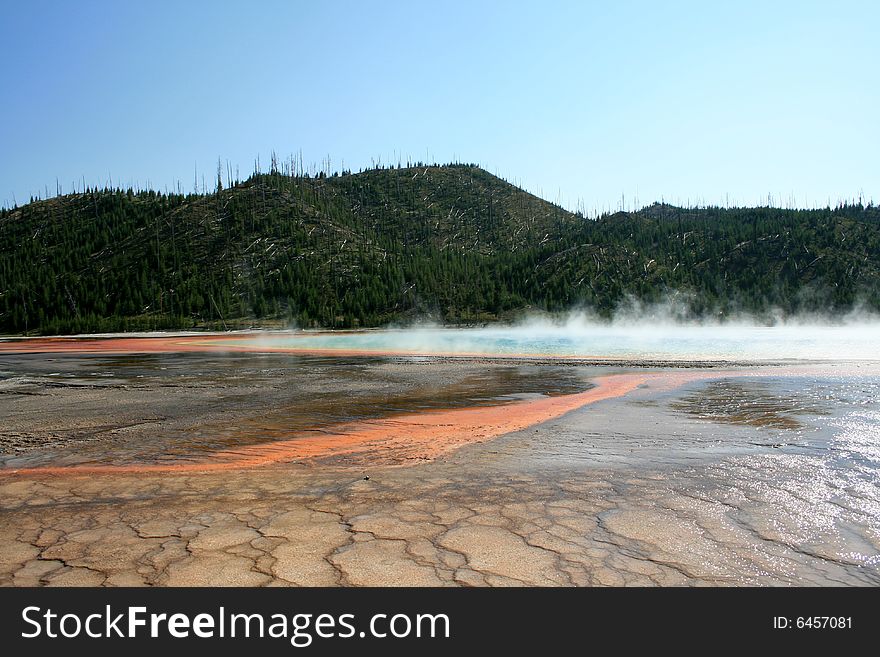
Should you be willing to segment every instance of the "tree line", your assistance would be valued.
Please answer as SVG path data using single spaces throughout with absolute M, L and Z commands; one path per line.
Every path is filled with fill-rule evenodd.
M 230 328 L 255 325 L 343 328 L 377 326 L 404 319 L 427 316 L 456 325 L 507 319 L 525 310 L 562 311 L 581 305 L 607 316 L 626 298 L 652 303 L 676 294 L 686 299 L 687 311 L 695 315 L 771 312 L 841 314 L 858 305 L 880 311 L 880 210 L 860 203 L 810 211 L 773 208 L 680 208 L 658 203 L 633 213 L 621 212 L 590 218 L 568 212 L 469 164 L 384 167 L 356 173 L 309 175 L 273 161 L 271 170 L 225 186 L 219 174 L 215 191 L 190 194 L 95 188 L 0 211 L 0 331 L 7 333 L 67 333 L 190 328 Z

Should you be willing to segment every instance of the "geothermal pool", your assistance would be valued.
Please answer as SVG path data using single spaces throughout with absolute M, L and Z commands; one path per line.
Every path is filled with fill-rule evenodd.
M 681 585 L 879 585 L 880 579 L 880 332 L 873 327 L 751 327 L 599 326 L 568 323 L 510 328 L 91 336 L 0 341 L 0 585 L 266 585 Z
M 380 354 L 544 356 L 594 359 L 704 361 L 849 360 L 880 359 L 880 324 L 863 326 L 789 326 L 767 327 L 743 326 L 685 326 L 663 325 L 649 326 L 583 325 L 575 324 L 562 326 L 551 325 L 472 329 L 408 329 L 350 332 L 303 332 L 287 334 L 270 334 L 244 340 L 238 344 L 282 349 L 354 352 Z
M 655 324 L 623 325 L 570 322 L 566 324 L 526 324 L 514 326 L 464 329 L 440 328 L 418 328 L 347 331 L 273 331 L 230 333 L 152 334 L 40 338 L 0 340 L 0 353 L 49 353 L 56 352 L 107 353 L 191 352 L 214 351 L 275 353 L 280 352 L 321 355 L 516 357 L 579 359 L 596 361 L 705 363 L 719 361 L 749 363 L 796 361 L 815 362 L 870 361 L 880 360 L 880 323 L 835 326 L 788 325 L 767 327 L 747 325 L 685 325 Z

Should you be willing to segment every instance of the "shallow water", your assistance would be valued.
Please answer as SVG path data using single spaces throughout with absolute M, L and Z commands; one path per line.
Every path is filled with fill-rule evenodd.
M 212 452 L 315 434 L 346 423 L 438 410 L 499 405 L 525 399 L 576 393 L 592 388 L 593 369 L 555 365 L 435 363 L 369 357 L 353 359 L 282 354 L 187 353 L 111 356 L 66 354 L 58 356 L 0 354 L 0 415 L 7 421 L 0 428 L 0 466 L 23 467 L 46 465 L 151 463 L 208 458 Z
M 755 361 L 751 364 L 688 369 L 528 360 L 246 353 L 108 355 L 0 354 L 0 439 L 8 477 L 0 481 L 0 584 L 352 584 L 745 584 L 880 585 L 880 367 L 870 333 L 853 342 L 823 331 L 782 339 L 786 332 L 730 335 L 727 343 L 693 333 L 674 339 L 614 332 L 619 342 L 600 351 L 607 359 L 615 347 L 630 360 L 694 359 Z M 203 461 L 217 452 L 324 430 L 348 422 L 570 394 L 590 388 L 592 378 L 618 372 L 636 372 L 646 382 L 622 397 L 606 399 L 409 468 L 387 468 L 368 454 L 188 476 L 184 474 L 14 475 L 13 467 Z M 537 353 L 541 350 L 582 357 L 596 335 L 495 336 L 483 331 L 443 331 L 423 345 L 427 333 L 278 334 L 248 338 L 256 348 L 277 341 L 348 351 L 390 346 L 398 351 Z M 783 353 L 808 362 L 772 365 Z M 837 351 L 837 360 L 822 360 L 829 350 Z

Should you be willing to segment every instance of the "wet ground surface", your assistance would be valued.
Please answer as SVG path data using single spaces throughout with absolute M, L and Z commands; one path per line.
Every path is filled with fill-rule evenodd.
M 437 362 L 421 359 L 340 358 L 266 354 L 205 354 L 183 353 L 100 356 L 58 355 L 0 355 L 0 415 L 5 419 L 0 435 L 0 464 L 9 467 L 87 463 L 148 463 L 198 458 L 214 451 L 267 442 L 320 431 L 337 424 L 432 410 L 496 405 L 543 395 L 571 394 L 591 388 L 591 371 L 555 365 L 533 366 L 514 364 L 491 365 L 465 362 Z
M 678 371 L 634 370 L 640 385 L 535 424 L 409 467 L 391 467 L 362 456 L 272 463 L 264 467 L 199 473 L 14 475 L 11 468 L 44 464 L 152 462 L 204 457 L 236 440 L 248 445 L 265 441 L 269 426 L 282 433 L 398 414 L 485 406 L 517 412 L 519 402 L 579 394 L 626 368 L 410 359 L 316 359 L 280 356 L 157 355 L 115 358 L 5 356 L 0 357 L 0 438 L 6 466 L 0 480 L 0 583 L 8 585 L 332 585 L 389 584 L 412 585 L 880 585 L 880 371 L 867 365 Z

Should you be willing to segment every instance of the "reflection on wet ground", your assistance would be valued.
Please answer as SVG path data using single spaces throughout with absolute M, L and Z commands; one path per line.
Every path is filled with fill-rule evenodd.
M 805 426 L 798 416 L 827 414 L 828 399 L 813 399 L 808 390 L 800 389 L 785 391 L 777 385 L 774 390 L 764 382 L 724 379 L 710 382 L 699 391 L 695 391 L 674 402 L 672 407 L 701 419 L 719 422 L 785 429 L 799 429 Z
M 0 584 L 209 585 L 880 585 L 880 367 L 820 366 L 678 373 L 654 369 L 641 386 L 485 442 L 470 444 L 431 462 L 398 469 L 343 456 L 323 464 L 277 463 L 262 468 L 195 474 L 0 476 Z M 369 418 L 391 413 L 502 403 L 531 396 L 580 392 L 611 370 L 596 367 L 397 359 L 307 359 L 273 356 L 212 356 L 105 359 L 0 359 L 0 414 L 5 445 L 15 444 L 14 431 L 39 437 L 36 448 L 7 453 L 7 464 L 156 459 L 180 440 L 193 440 L 175 458 L 235 441 L 264 440 L 266 428 L 282 434 L 340 418 Z M 90 441 L 49 448 L 45 436 L 116 425 Z
M 0 434 L 0 462 L 11 468 L 50 464 L 155 462 L 193 459 L 211 452 L 274 441 L 322 431 L 339 424 L 433 410 L 497 405 L 539 396 L 552 396 L 581 392 L 591 387 L 586 371 L 557 365 L 535 366 L 512 364 L 490 366 L 461 363 L 439 363 L 417 359 L 350 359 L 295 356 L 223 354 L 147 354 L 141 355 L 98 357 L 65 356 L 48 359 L 34 356 L 0 357 L 0 409 L 7 418 L 7 426 Z

